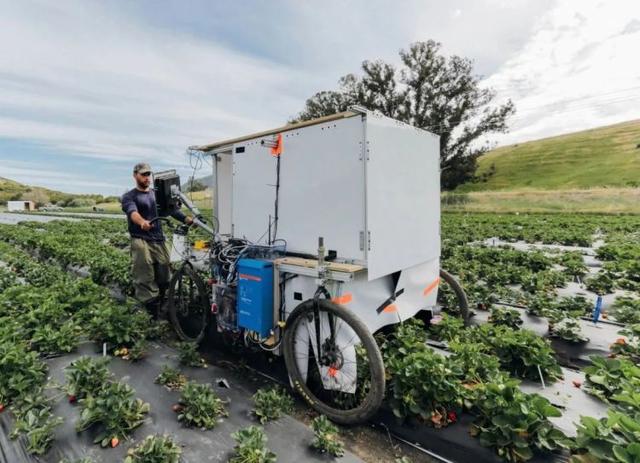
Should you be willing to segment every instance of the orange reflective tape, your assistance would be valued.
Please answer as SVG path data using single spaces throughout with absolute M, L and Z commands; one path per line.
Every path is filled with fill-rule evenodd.
M 332 302 L 336 303 L 337 304 L 344 305 L 349 303 L 352 302 L 353 298 L 352 293 L 345 293 L 344 295 L 332 298 Z
M 282 134 L 278 134 L 277 137 L 276 142 L 276 146 L 271 148 L 271 154 L 272 156 L 277 157 L 281 155 L 283 150 L 283 147 Z
M 391 304 L 389 305 L 383 309 L 383 312 L 388 313 L 398 312 L 397 311 L 397 307 L 395 304 Z
M 328 371 L 328 375 L 333 378 L 335 378 L 337 375 L 338 371 L 337 369 L 333 367 L 329 367 Z
M 426 296 L 432 292 L 439 284 L 440 280 L 440 278 L 438 277 L 424 289 L 423 294 L 425 296 Z
M 263 280 L 259 277 L 253 275 L 245 274 L 239 274 L 239 279 L 250 280 L 259 282 Z

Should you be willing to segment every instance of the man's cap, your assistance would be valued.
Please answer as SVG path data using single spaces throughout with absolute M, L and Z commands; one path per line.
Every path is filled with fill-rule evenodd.
M 153 172 L 152 171 L 150 165 L 147 163 L 139 163 L 134 166 L 134 171 L 133 169 L 134 174 L 136 174 L 140 173 L 140 174 Z

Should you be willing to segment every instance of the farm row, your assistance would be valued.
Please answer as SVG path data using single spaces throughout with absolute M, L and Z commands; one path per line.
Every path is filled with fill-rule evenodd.
M 495 449 L 497 455 L 509 461 L 525 461 L 539 452 L 559 451 L 570 452 L 577 461 L 635 461 L 640 427 L 640 371 L 636 364 L 640 360 L 639 245 L 640 218 L 628 217 L 576 216 L 511 216 L 447 214 L 442 222 L 443 266 L 461 279 L 475 310 L 489 310 L 489 324 L 464 328 L 456 315 L 452 296 L 445 286 L 441 292 L 448 314 L 427 330 L 416 321 L 402 324 L 396 332 L 379 339 L 389 379 L 388 402 L 397 417 L 439 428 L 455 425 L 464 414 L 472 417 L 471 433 L 485 446 Z M 127 237 L 120 220 L 0 226 L 0 260 L 9 265 L 0 271 L 0 316 L 12 327 L 0 330 L 0 342 L 19 349 L 11 378 L 25 375 L 20 359 L 30 357 L 30 370 L 43 371 L 39 362 L 48 355 L 69 352 L 84 337 L 109 345 L 133 359 L 143 356 L 146 340 L 162 335 L 151 328 L 146 316 L 112 300 L 105 286 L 129 287 Z M 529 313 L 549 321 L 550 334 L 569 343 L 585 342 L 577 320 L 593 311 L 595 295 L 615 291 L 621 292 L 609 315 L 626 324 L 617 341 L 612 339 L 611 358 L 595 357 L 586 369 L 586 384 L 575 384 L 576 393 L 586 391 L 611 406 L 608 418 L 582 417 L 575 437 L 563 434 L 551 422 L 562 412 L 541 395 L 523 393 L 519 383 L 523 379 L 552 383 L 561 379 L 562 371 L 549 341 L 521 327 L 520 313 L 497 305 L 500 300 L 527 306 Z M 529 251 L 477 244 L 492 237 L 500 240 L 593 247 L 603 267 L 597 272 L 587 266 L 580 251 L 548 250 Z M 19 390 L 0 383 L 0 396 L 6 392 L 3 402 L 19 403 L 23 393 L 32 392 L 43 385 L 42 373 L 34 373 L 34 379 Z M 585 295 L 558 296 L 558 291 L 573 280 L 586 282 Z M 425 345 L 425 336 L 444 343 L 449 353 L 445 356 Z M 65 269 L 86 270 L 90 279 L 71 278 Z
M 39 260 L 15 245 L 0 240 L 0 368 L 4 374 L 0 377 L 0 412 L 7 408 L 11 411 L 14 426 L 9 437 L 23 441 L 27 451 L 34 455 L 45 455 L 54 443 L 56 431 L 63 423 L 63 417 L 55 414 L 54 409 L 63 396 L 78 409 L 75 428 L 78 433 L 90 433 L 95 444 L 105 447 L 117 447 L 121 441 L 129 440 L 135 430 L 147 423 L 150 405 L 136 396 L 136 391 L 126 382 L 116 379 L 108 366 L 110 360 L 89 356 L 80 357 L 66 366 L 64 383 L 60 384 L 50 380 L 49 359 L 74 352 L 88 340 L 106 348 L 109 353 L 132 362 L 144 362 L 153 342 L 169 337 L 166 324 L 152 324 L 147 313 L 136 310 L 131 304 L 113 300 L 108 289 L 87 278 L 74 277 L 53 259 Z M 210 385 L 188 380 L 179 369 L 165 365 L 155 380 L 158 384 L 180 392 L 179 402 L 174 406 L 177 421 L 190 429 L 212 429 L 229 413 L 224 402 Z M 252 425 L 238 430 L 231 435 L 237 444 L 229 462 L 272 462 L 277 458 L 267 447 L 267 437 L 261 426 Z M 178 462 L 182 451 L 181 446 L 166 435 L 150 435 L 131 447 L 124 458 L 124 462 Z M 253 412 L 260 424 L 277 419 L 292 408 L 292 400 L 285 391 L 273 388 L 256 391 Z M 311 445 L 321 451 L 340 455 L 344 453 L 336 428 L 322 416 L 311 423 L 316 435 Z M 177 344 L 179 361 L 183 368 L 206 366 L 197 351 L 195 344 Z M 86 458 L 78 461 L 86 463 L 94 460 Z

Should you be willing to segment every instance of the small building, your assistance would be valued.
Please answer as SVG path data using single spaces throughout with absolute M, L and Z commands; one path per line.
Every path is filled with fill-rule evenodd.
M 7 201 L 7 207 L 8 211 L 33 211 L 36 209 L 35 202 L 29 200 L 25 201 L 19 200 L 21 201 Z

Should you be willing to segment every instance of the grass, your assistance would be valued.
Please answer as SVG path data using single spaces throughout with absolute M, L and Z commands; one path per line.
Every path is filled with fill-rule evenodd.
M 469 183 L 457 188 L 457 192 L 482 191 L 511 191 L 524 189 L 559 190 L 569 190 L 585 188 L 614 187 L 640 187 L 640 119 L 605 127 L 497 148 L 491 151 L 479 159 L 478 175 L 486 173 L 495 165 L 495 173 L 485 182 Z
M 451 211 L 509 213 L 542 212 L 579 213 L 640 214 L 640 188 L 595 188 L 591 189 L 553 190 L 544 191 L 527 189 L 511 191 L 504 191 L 457 193 L 446 193 L 441 196 L 442 211 Z

